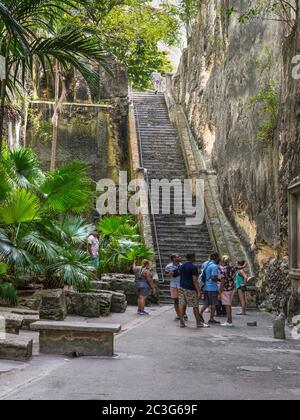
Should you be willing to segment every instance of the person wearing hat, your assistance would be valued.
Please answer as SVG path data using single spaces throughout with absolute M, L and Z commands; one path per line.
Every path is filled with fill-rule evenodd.
M 179 300 L 178 293 L 180 286 L 180 281 L 181 277 L 180 273 L 181 261 L 181 257 L 177 254 L 173 254 L 171 257 L 171 262 L 165 267 L 165 271 L 164 273 L 166 277 L 170 279 L 170 290 L 171 298 L 173 299 L 175 312 L 176 312 L 176 316 L 175 320 L 178 321 L 180 320 L 179 305 Z M 187 322 L 188 318 L 185 312 L 184 319 Z

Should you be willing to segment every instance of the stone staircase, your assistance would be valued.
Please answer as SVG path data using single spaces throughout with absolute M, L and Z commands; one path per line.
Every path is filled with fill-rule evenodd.
M 170 121 L 165 99 L 163 94 L 145 93 L 134 92 L 133 97 L 137 133 L 140 139 L 140 153 L 142 165 L 147 170 L 149 182 L 154 179 L 167 179 L 171 181 L 175 179 L 183 180 L 188 178 L 177 134 L 177 130 Z M 180 254 L 184 260 L 187 252 L 196 252 L 197 264 L 202 264 L 211 252 L 212 248 L 207 228 L 205 224 L 198 226 L 186 226 L 186 215 L 174 214 L 174 204 L 181 200 L 180 196 L 175 198 L 173 189 L 171 195 L 171 214 L 156 214 L 151 216 L 153 237 L 155 246 L 157 271 L 161 282 L 163 280 L 158 255 L 158 247 L 160 252 L 163 268 L 170 260 L 170 256 L 174 253 Z M 162 294 L 161 303 L 166 304 L 171 303 L 169 288 L 169 280 L 165 280 L 160 286 Z M 158 195 L 151 195 L 152 204 L 159 199 Z M 155 227 L 157 232 L 158 244 L 156 240 Z M 160 211 L 162 203 L 160 201 Z

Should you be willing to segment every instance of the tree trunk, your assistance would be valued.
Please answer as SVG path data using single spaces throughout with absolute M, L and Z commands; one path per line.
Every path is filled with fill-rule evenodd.
M 52 141 L 51 159 L 50 166 L 50 171 L 55 170 L 56 164 L 57 139 L 58 137 L 58 118 L 59 98 L 60 72 L 59 63 L 56 59 L 55 62 L 55 93 L 54 112 L 52 118 L 52 123 L 53 127 L 52 134 L 53 132 Z
M 6 79 L 5 79 L 1 81 L 1 94 L 0 99 L 1 97 L 0 108 L 0 160 L 2 159 L 2 155 L 4 136 L 4 121 L 5 107 L 6 87 Z

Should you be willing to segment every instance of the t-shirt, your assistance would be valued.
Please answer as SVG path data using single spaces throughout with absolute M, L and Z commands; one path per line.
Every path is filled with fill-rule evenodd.
M 220 266 L 220 271 L 221 273 L 224 277 L 224 291 L 233 291 L 235 288 L 235 277 L 236 271 L 235 267 L 231 266 L 232 265 L 228 265 L 226 266 Z
M 133 271 L 135 275 L 135 286 L 138 288 L 150 288 L 148 281 L 150 281 L 152 277 L 150 271 L 147 269 L 142 269 L 142 267 L 140 266 L 138 266 L 134 268 Z
M 204 291 L 211 292 L 215 292 L 219 291 L 219 287 L 218 282 L 213 281 L 211 277 L 218 276 L 219 276 L 220 272 L 219 271 L 219 266 L 215 261 L 211 260 L 210 261 L 203 264 L 203 269 L 205 270 L 206 276 L 206 280 L 205 284 Z
M 197 266 L 191 262 L 185 262 L 180 268 L 181 277 L 180 282 L 180 287 L 186 289 L 192 290 L 196 290 L 195 285 L 194 287 L 193 276 L 199 277 L 197 276 L 199 275 Z
M 91 255 L 94 259 L 95 258 L 99 255 L 99 240 L 94 235 L 90 235 L 88 238 L 88 244 L 91 245 L 90 249 Z
M 165 271 L 169 273 L 172 273 L 177 270 L 181 267 L 181 264 L 175 264 L 172 262 L 166 266 Z M 179 275 L 175 277 L 171 277 L 170 280 L 170 286 L 173 287 L 173 284 L 176 288 L 176 285 L 180 285 L 180 280 L 181 278 L 180 273 Z

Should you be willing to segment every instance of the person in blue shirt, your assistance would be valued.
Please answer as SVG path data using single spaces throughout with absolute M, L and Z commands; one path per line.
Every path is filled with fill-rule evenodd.
M 203 315 L 204 311 L 210 306 L 210 317 L 209 324 L 219 324 L 221 323 L 215 320 L 216 305 L 219 303 L 219 281 L 220 271 L 219 266 L 220 258 L 219 254 L 215 252 L 216 253 L 211 254 L 210 259 L 203 264 L 202 268 L 205 273 L 205 277 L 206 279 L 204 289 L 204 305 L 201 310 L 200 314 L 204 323 Z

